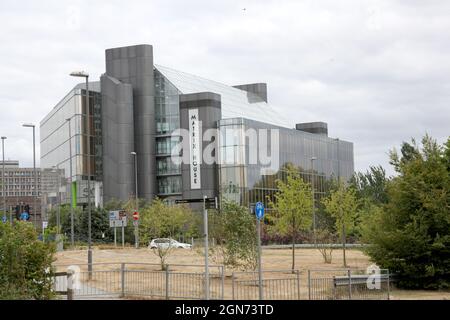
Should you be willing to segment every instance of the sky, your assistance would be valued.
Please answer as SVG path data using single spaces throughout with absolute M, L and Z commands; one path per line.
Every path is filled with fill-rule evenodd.
M 87 70 L 91 80 L 98 80 L 105 69 L 104 49 L 139 44 L 153 44 L 155 63 L 232 85 L 257 82 L 267 82 L 269 102 L 294 124 L 300 122 L 323 121 L 328 123 L 329 136 L 354 142 L 355 171 L 364 171 L 373 165 L 381 165 L 392 175 L 388 151 L 413 137 L 419 140 L 426 132 L 442 143 L 450 136 L 450 1 L 442 0 L 368 0 L 218 1 L 180 0 L 146 1 L 128 0 L 17 1 L 1 0 L 0 8 L 0 135 L 5 136 L 5 159 L 19 160 L 22 166 L 32 166 L 32 129 L 21 127 L 24 122 L 37 124 L 37 156 L 39 164 L 39 122 L 78 81 L 67 74 L 74 70 Z

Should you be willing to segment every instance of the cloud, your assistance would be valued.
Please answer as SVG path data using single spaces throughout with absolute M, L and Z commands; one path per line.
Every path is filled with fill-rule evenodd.
M 20 1 L 3 0 L 0 6 L 0 57 L 0 103 L 2 114 L 0 121 L 1 134 L 8 136 L 6 147 L 7 158 L 20 160 L 23 165 L 32 165 L 31 131 L 21 127 L 22 122 L 38 123 L 77 82 L 67 74 L 74 69 L 88 69 L 92 79 L 98 79 L 104 69 L 104 49 L 112 47 L 144 43 L 153 44 L 156 63 L 231 84 L 263 81 L 268 83 L 269 99 L 291 122 L 327 121 L 331 136 L 354 142 L 356 170 L 365 170 L 368 166 L 381 164 L 389 169 L 387 151 L 412 137 L 418 138 L 427 132 L 442 142 L 449 136 L 450 43 L 446 40 L 450 25 L 450 3 L 444 0 L 420 1 L 400 0 L 294 1 L 131 1 Z

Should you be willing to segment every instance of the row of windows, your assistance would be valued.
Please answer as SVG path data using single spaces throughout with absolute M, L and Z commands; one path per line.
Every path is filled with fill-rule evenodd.
M 9 178 L 11 179 L 5 179 L 5 183 L 8 184 L 21 184 L 30 183 L 34 183 L 35 179 L 26 178 L 20 179 L 15 179 Z M 0 184 L 4 183 L 3 182 L 3 179 L 0 178 Z M 41 179 L 37 179 L 38 183 L 42 182 L 41 181 Z
M 19 177 L 28 176 L 34 176 L 34 172 L 33 170 L 27 171 L 6 171 L 5 169 L 5 173 L 4 176 L 10 176 L 8 177 L 15 176 L 21 176 Z M 37 169 L 36 174 L 39 176 L 41 174 Z M 1 166 L 0 164 L 0 168 L 1 170 Z M 1 181 L 1 176 L 0 179 Z
M 33 185 L 5 185 L 0 188 L 3 190 L 19 190 L 24 189 L 28 190 L 35 189 L 35 186 Z M 39 183 L 38 186 L 38 190 L 40 186 L 40 184 Z
M 5 192 L 5 196 L 34 196 L 37 194 L 34 192 Z M 0 196 L 3 196 L 3 192 L 0 191 Z M 42 195 L 40 191 L 38 194 L 40 196 Z

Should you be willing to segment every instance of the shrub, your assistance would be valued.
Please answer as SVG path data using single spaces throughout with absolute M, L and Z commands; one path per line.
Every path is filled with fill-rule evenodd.
M 8 224 L 0 224 L 0 299 L 49 299 L 53 297 L 52 286 L 52 275 L 51 266 L 55 249 L 54 244 L 48 243 L 44 243 L 38 240 L 38 235 L 32 224 L 25 222 L 16 222 L 13 227 Z

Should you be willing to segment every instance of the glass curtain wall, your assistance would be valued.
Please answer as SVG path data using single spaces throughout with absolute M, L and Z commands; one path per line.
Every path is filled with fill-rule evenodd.
M 345 141 L 340 141 L 324 136 L 273 126 L 263 123 L 246 119 L 238 118 L 221 120 L 219 126 L 221 134 L 219 152 L 221 161 L 219 179 L 221 197 L 235 201 L 246 206 L 252 206 L 259 201 L 264 203 L 268 207 L 268 199 L 275 200 L 274 196 L 278 189 L 276 182 L 279 178 L 285 182 L 287 177 L 286 166 L 291 164 L 297 167 L 302 178 L 310 184 L 313 178 L 315 195 L 318 200 L 326 193 L 330 178 L 339 176 L 347 181 L 353 175 L 353 145 Z M 249 144 L 248 129 L 257 131 L 261 129 L 279 129 L 279 168 L 273 172 L 268 173 L 264 170 L 264 166 L 258 163 L 249 163 L 251 148 L 255 147 L 255 143 Z M 270 142 L 267 155 L 272 154 Z M 267 130 L 269 142 L 270 140 L 271 130 Z M 318 159 L 311 162 L 312 156 Z M 257 149 L 258 161 L 260 150 Z
M 181 176 L 181 165 L 174 162 L 171 153 L 172 148 L 177 145 L 180 137 L 172 137 L 172 132 L 180 127 L 179 100 L 179 90 L 172 84 L 155 68 L 155 100 L 156 122 L 156 164 L 158 191 L 158 196 L 180 195 L 182 191 Z
M 40 125 L 41 147 L 41 168 L 48 170 L 57 168 L 63 172 L 65 180 L 64 186 L 67 188 L 62 200 L 63 203 L 70 203 L 69 183 L 71 179 L 76 182 L 76 191 L 78 204 L 82 204 L 87 202 L 87 165 L 90 158 L 91 172 L 91 180 L 101 181 L 102 170 L 101 151 L 101 119 L 100 115 L 101 107 L 101 97 L 100 92 L 90 91 L 89 108 L 90 137 L 91 149 L 89 153 L 87 149 L 86 110 L 84 89 L 75 88 L 57 105 L 47 117 L 43 119 Z M 72 157 L 72 177 L 70 177 L 70 154 Z M 69 125 L 66 119 L 70 119 L 71 132 L 69 136 Z M 69 150 L 70 142 L 72 148 Z

